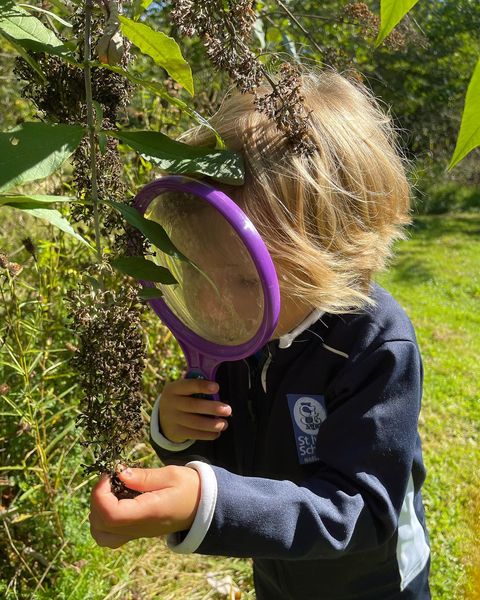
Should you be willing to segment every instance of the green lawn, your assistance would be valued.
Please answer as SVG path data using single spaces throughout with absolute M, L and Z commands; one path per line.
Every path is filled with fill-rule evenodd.
M 472 528 L 474 506 L 471 501 L 478 489 L 480 465 L 478 434 L 480 422 L 479 384 L 480 378 L 479 354 L 480 350 L 480 214 L 419 216 L 411 230 L 411 239 L 398 245 L 396 258 L 389 273 L 379 278 L 379 282 L 393 294 L 405 309 L 414 323 L 424 362 L 425 374 L 421 430 L 427 474 L 424 496 L 432 548 L 432 593 L 435 600 L 451 600 L 464 597 L 462 590 L 466 581 L 465 564 L 472 550 L 466 533 Z
M 11 357 L 0 353 L 0 384 L 5 381 L 13 389 L 7 398 L 0 395 L 0 445 L 7 442 L 7 451 L 0 454 L 0 493 L 7 497 L 12 488 L 18 493 L 18 514 L 0 520 L 4 530 L 0 539 L 0 597 L 75 600 L 203 599 L 216 597 L 205 579 L 209 571 L 221 577 L 229 573 L 242 591 L 242 598 L 253 598 L 250 561 L 170 554 L 162 540 L 140 539 L 114 551 L 97 547 L 90 536 L 88 521 L 89 491 L 96 476 L 86 481 L 78 468 L 85 456 L 72 422 L 78 413 L 78 391 L 68 366 L 65 342 L 71 341 L 62 300 L 66 289 L 75 283 L 75 266 L 83 256 L 77 249 L 72 257 L 70 240 L 59 238 L 56 244 L 40 244 L 39 261 L 46 274 L 39 278 L 31 259 L 26 262 L 22 276 L 26 287 L 18 283 L 18 294 L 25 298 L 16 309 L 24 322 L 29 343 L 26 365 L 33 365 L 30 383 L 4 363 L 12 363 Z M 426 371 L 421 428 L 427 472 L 424 496 L 432 547 L 432 588 L 434 600 L 463 600 L 468 564 L 473 548 L 472 523 L 480 466 L 478 435 L 480 412 L 478 393 L 480 341 L 480 215 L 468 214 L 419 217 L 411 229 L 411 240 L 399 242 L 391 271 L 378 279 L 393 294 L 406 310 L 415 325 Z M 146 420 L 160 382 L 170 373 L 179 374 L 175 345 L 158 328 L 158 321 L 151 315 L 147 325 L 151 344 L 145 382 L 148 399 L 145 412 Z M 17 238 L 22 233 L 4 221 L 0 223 L 0 236 L 5 250 L 19 263 L 28 259 Z M 148 466 L 158 466 L 158 459 L 146 443 L 132 449 L 132 457 Z M 18 412 L 35 417 L 41 427 L 19 435 Z M 40 465 L 46 465 L 49 485 L 54 489 L 49 497 L 45 492 Z M 39 234 L 27 221 L 21 228 Z M 46 230 L 49 237 L 58 235 Z M 25 389 L 30 395 L 27 404 Z

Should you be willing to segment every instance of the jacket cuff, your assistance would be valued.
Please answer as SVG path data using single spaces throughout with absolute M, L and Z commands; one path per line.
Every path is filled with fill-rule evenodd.
M 213 468 L 206 463 L 199 461 L 192 461 L 184 465 L 194 469 L 199 473 L 201 482 L 201 494 L 197 512 L 192 525 L 188 532 L 178 532 L 167 535 L 167 544 L 170 549 L 177 553 L 186 554 L 195 552 L 202 542 L 209 529 L 215 511 L 217 496 L 217 480 Z
M 159 416 L 159 405 L 161 397 L 161 393 L 157 398 L 153 406 L 150 422 L 150 434 L 152 439 L 160 448 L 174 452 L 185 450 L 194 444 L 196 440 L 186 440 L 185 442 L 179 443 L 173 442 L 164 436 L 160 431 Z

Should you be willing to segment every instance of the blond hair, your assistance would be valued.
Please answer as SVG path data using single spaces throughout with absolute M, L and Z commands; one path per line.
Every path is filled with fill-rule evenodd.
M 269 118 L 255 109 L 252 95 L 235 93 L 226 98 L 210 122 L 225 140 L 228 149 L 242 153 L 245 161 L 245 182 L 243 186 L 219 186 L 239 204 L 251 219 L 264 240 L 277 267 L 282 293 L 330 313 L 353 312 L 373 302 L 369 294 L 373 274 L 385 268 L 394 239 L 404 238 L 403 226 L 409 223 L 410 190 L 402 160 L 395 148 L 394 133 L 389 117 L 385 115 L 366 89 L 335 72 L 310 70 L 302 75 L 301 91 L 308 113 L 309 134 L 318 149 L 309 157 L 292 154 L 283 135 Z M 182 139 L 196 145 L 209 146 L 215 143 L 211 130 L 200 125 L 183 135 Z

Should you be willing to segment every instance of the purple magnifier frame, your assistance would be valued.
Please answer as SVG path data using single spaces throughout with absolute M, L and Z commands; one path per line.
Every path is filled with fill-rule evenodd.
M 161 194 L 168 191 L 174 191 L 191 194 L 208 203 L 222 215 L 240 237 L 249 253 L 257 270 L 264 295 L 264 312 L 262 321 L 255 335 L 248 341 L 238 345 L 223 345 L 206 340 L 184 325 L 162 298 L 148 300 L 152 307 L 162 321 L 172 332 L 184 353 L 189 369 L 187 377 L 202 378 L 214 380 L 217 369 L 221 362 L 238 360 L 253 354 L 271 338 L 277 324 L 280 310 L 280 295 L 278 281 L 274 265 L 266 246 L 251 221 L 229 196 L 209 184 L 184 176 L 166 176 L 153 181 L 142 188 L 134 199 L 134 206 L 143 215 L 151 202 Z M 153 282 L 141 280 L 142 285 L 146 287 L 156 287 Z

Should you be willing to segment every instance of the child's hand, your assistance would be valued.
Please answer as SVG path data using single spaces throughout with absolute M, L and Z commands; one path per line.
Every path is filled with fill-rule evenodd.
M 196 470 L 189 467 L 175 466 L 151 469 L 135 468 L 130 470 L 132 475 L 128 477 L 128 470 L 118 474 L 119 478 L 131 489 L 146 492 L 132 499 L 118 500 L 112 492 L 108 474 L 102 474 L 91 492 L 90 532 L 98 545 L 117 548 L 131 540 L 143 537 L 157 537 L 170 533 L 189 529 L 195 517 L 200 497 L 200 478 Z
M 217 392 L 220 386 L 215 382 L 197 379 L 180 379 L 166 384 L 162 392 L 159 408 L 159 418 L 161 431 L 166 438 L 173 442 L 183 442 L 188 439 L 199 440 L 213 440 L 219 437 L 220 433 L 229 426 L 224 417 L 231 416 L 231 407 L 221 402 L 207 399 L 193 398 L 191 394 L 212 394 Z

